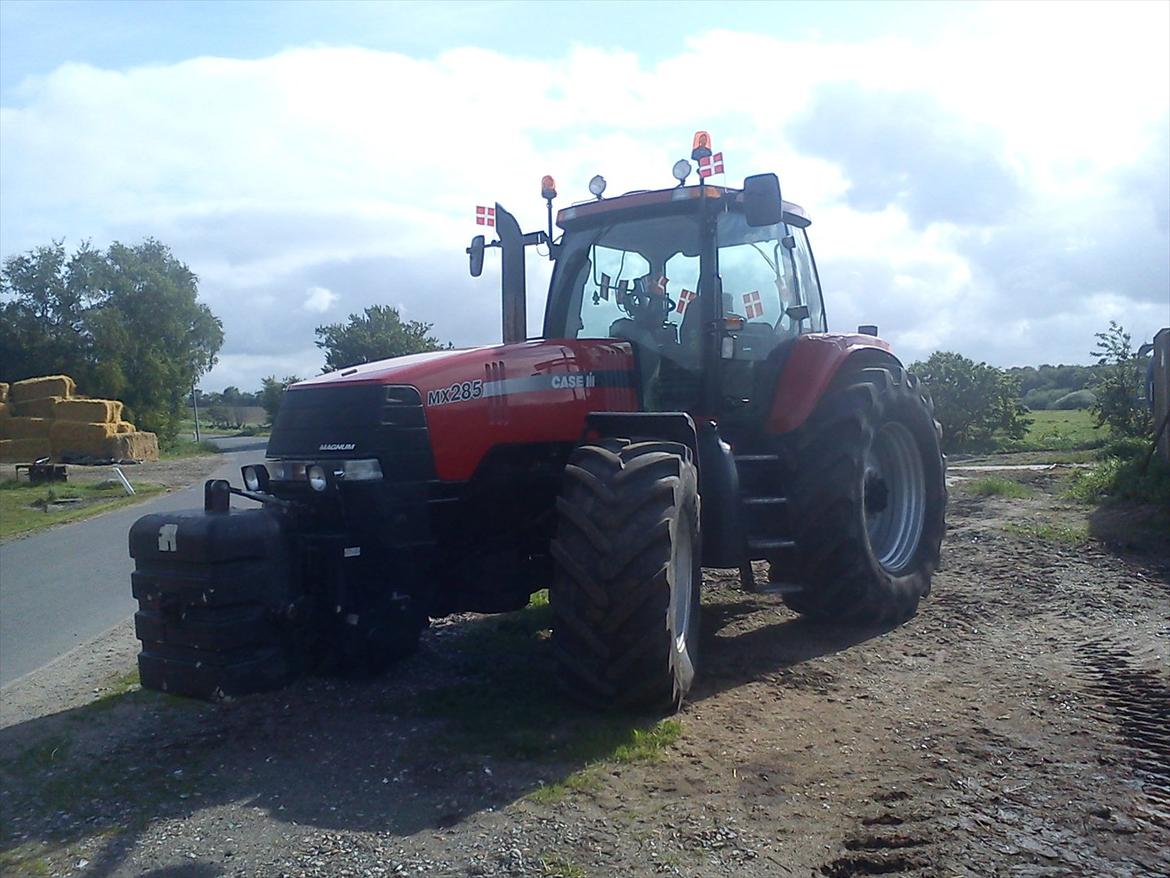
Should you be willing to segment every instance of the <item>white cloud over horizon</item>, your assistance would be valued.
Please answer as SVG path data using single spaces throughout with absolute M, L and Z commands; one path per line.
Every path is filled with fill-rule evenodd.
M 499 338 L 499 300 L 492 259 L 481 280 L 467 278 L 465 254 L 475 205 L 500 200 L 530 229 L 545 224 L 537 183 L 544 172 L 558 177 L 562 206 L 582 198 L 593 173 L 605 174 L 611 193 L 670 185 L 670 165 L 689 150 L 691 131 L 706 127 L 727 157 L 730 186 L 749 173 L 776 169 L 788 198 L 806 206 L 833 327 L 876 322 L 907 362 L 945 348 L 1000 365 L 1088 361 L 1094 333 L 1116 318 L 1143 339 L 1170 321 L 1170 6 L 1113 4 L 1107 7 L 994 4 L 928 45 L 888 38 L 845 43 L 827 37 L 795 39 L 737 32 L 732 25 L 693 36 L 675 53 L 649 63 L 631 52 L 576 44 L 552 59 L 518 58 L 485 48 L 453 48 L 428 59 L 362 48 L 294 48 L 253 60 L 206 57 L 122 70 L 70 63 L 24 81 L 0 110 L 0 252 L 7 256 L 64 236 L 70 244 L 158 237 L 199 275 L 201 296 L 225 322 L 226 344 L 205 388 L 258 386 L 263 374 L 314 374 L 322 363 L 312 328 L 377 303 L 398 304 L 460 346 Z M 548 263 L 530 259 L 530 332 L 538 332 Z

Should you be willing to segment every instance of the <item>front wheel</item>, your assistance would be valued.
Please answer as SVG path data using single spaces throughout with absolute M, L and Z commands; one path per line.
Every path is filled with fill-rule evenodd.
M 929 593 L 943 535 L 946 498 L 944 462 L 939 443 L 940 432 L 928 394 L 915 377 L 894 365 L 853 370 L 839 378 L 796 439 L 796 472 L 791 494 L 796 541 L 799 548 L 798 579 L 803 588 L 784 597 L 792 610 L 824 620 L 888 622 L 904 619 L 914 614 L 920 599 Z
M 557 507 L 558 527 L 551 549 L 557 567 L 549 598 L 554 619 L 553 642 L 561 683 L 570 694 L 596 707 L 642 710 L 677 710 L 692 685 L 698 645 L 700 584 L 699 505 L 696 468 L 686 445 L 667 442 L 606 439 L 577 448 L 569 458 Z

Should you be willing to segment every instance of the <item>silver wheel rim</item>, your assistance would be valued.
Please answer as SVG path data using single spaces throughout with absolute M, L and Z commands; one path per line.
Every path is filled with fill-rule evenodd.
M 900 573 L 908 567 L 916 554 L 924 528 L 926 499 L 926 484 L 924 468 L 917 444 L 911 432 L 901 423 L 890 422 L 883 425 L 877 433 L 866 457 L 866 469 L 863 487 L 863 499 L 868 535 L 872 552 L 882 567 L 891 574 Z
M 679 654 L 684 653 L 687 646 L 686 642 L 692 608 L 693 568 L 693 547 L 691 531 L 686 513 L 680 515 L 671 565 L 670 623 L 674 634 L 674 647 Z

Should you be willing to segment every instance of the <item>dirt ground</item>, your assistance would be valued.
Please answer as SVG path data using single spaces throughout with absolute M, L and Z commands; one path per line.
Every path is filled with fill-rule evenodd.
M 5 693 L 0 749 L 3 872 L 34 875 L 265 876 L 863 876 L 1164 876 L 1170 873 L 1170 551 L 1133 538 L 1140 522 L 1118 522 L 1060 499 L 1060 472 L 1013 474 L 1037 490 L 1023 499 L 975 496 L 958 483 L 952 491 L 943 567 L 917 617 L 892 630 L 811 626 L 772 597 L 742 594 L 730 572 L 707 571 L 704 599 L 704 667 L 686 709 L 671 721 L 592 716 L 577 710 L 551 685 L 547 606 L 501 617 L 448 619 L 425 634 L 420 653 L 375 682 L 306 679 L 283 691 L 219 704 L 194 703 L 136 689 L 126 672 L 136 647 L 128 626 Z

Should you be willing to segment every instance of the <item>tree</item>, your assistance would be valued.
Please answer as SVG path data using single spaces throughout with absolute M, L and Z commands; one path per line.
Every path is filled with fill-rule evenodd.
M 415 353 L 437 350 L 443 347 L 437 339 L 429 334 L 433 324 L 416 321 L 402 321 L 396 308 L 383 305 L 376 305 L 365 308 L 363 315 L 350 314 L 347 322 L 316 327 L 317 346 L 325 351 L 324 373 L 368 362 Z
M 1112 434 L 1118 437 L 1138 437 L 1148 435 L 1152 430 L 1150 412 L 1143 399 L 1146 363 L 1143 359 L 1136 356 L 1132 348 L 1132 336 L 1121 326 L 1111 319 L 1108 330 L 1094 334 L 1098 341 L 1092 354 L 1104 368 L 1093 387 L 1096 398 L 1092 410 L 1096 418 L 1096 427 L 1108 426 Z
M 5 260 L 0 277 L 0 345 L 6 351 L 0 369 L 3 381 L 63 372 L 72 375 L 89 395 L 123 399 L 128 415 L 141 427 L 158 433 L 164 442 L 175 437 L 192 384 L 213 366 L 223 341 L 222 325 L 206 305 L 197 301 L 197 277 L 160 242 L 150 238 L 132 247 L 114 243 L 103 254 L 85 243 L 68 259 L 61 241 Z
M 294 375 L 279 380 L 272 374 L 262 379 L 262 388 L 259 394 L 261 403 L 266 412 L 270 425 L 275 422 L 284 393 L 289 386 L 302 380 Z
M 923 380 L 930 390 L 935 404 L 935 416 L 943 426 L 943 448 L 947 451 L 975 450 L 992 446 L 996 437 L 1016 439 L 1023 438 L 1030 423 L 1026 408 L 1018 402 L 1020 393 L 1019 379 L 985 363 L 978 363 L 953 352 L 936 352 L 924 363 L 914 363 L 908 368 Z

